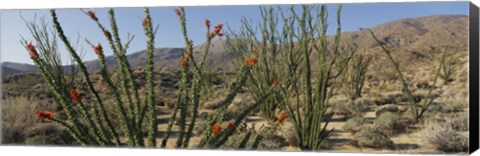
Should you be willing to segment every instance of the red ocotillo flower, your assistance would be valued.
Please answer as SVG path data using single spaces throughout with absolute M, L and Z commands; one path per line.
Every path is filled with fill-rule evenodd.
M 86 13 L 92 20 L 97 21 L 98 21 L 98 19 L 95 14 L 95 12 L 91 11 L 87 11 Z
M 183 11 L 182 12 L 183 8 L 182 7 L 177 7 L 175 10 L 176 13 L 178 17 L 179 16 L 181 15 Z
M 211 24 L 210 20 L 206 19 L 205 20 L 205 24 L 208 29 L 211 25 Z
M 230 122 L 227 127 L 229 129 L 235 129 L 235 125 L 234 124 Z
M 276 77 L 272 79 L 272 84 L 275 86 L 277 86 L 279 81 L 277 77 Z
M 222 131 L 222 127 L 218 124 L 215 124 L 212 128 L 212 133 L 216 135 L 217 134 L 221 132 Z
M 222 29 L 223 25 L 224 24 L 217 24 L 214 28 L 214 32 L 215 34 L 219 34 Z
M 286 112 L 282 114 L 277 118 L 277 122 L 281 122 L 280 123 L 287 118 L 288 113 Z
M 183 66 L 183 68 L 187 66 L 188 66 L 188 62 L 183 59 L 180 59 L 180 64 L 182 68 Z
M 105 36 L 106 36 L 108 40 L 111 40 L 112 38 L 111 34 L 108 30 L 104 30 L 103 32 Z
M 257 61 L 258 60 L 254 57 L 250 57 L 252 58 L 249 58 L 245 60 L 247 65 L 253 66 Z
M 82 96 L 77 90 L 74 86 L 73 88 L 69 89 L 69 95 L 72 101 L 75 102 L 81 102 Z
M 94 50 L 96 54 L 102 54 L 103 53 L 103 49 L 100 43 L 98 43 L 97 46 L 94 47 Z
M 53 114 L 52 112 L 44 111 L 35 111 L 35 114 L 36 118 L 40 118 L 51 119 L 53 118 Z
M 145 17 L 142 22 L 143 27 L 144 26 L 147 26 L 147 24 L 150 24 L 151 19 L 146 17 Z
M 217 24 L 214 28 L 213 32 L 210 33 L 210 38 L 214 38 L 215 36 L 219 36 L 219 37 L 223 36 L 223 33 L 221 32 L 223 25 L 224 24 Z
M 36 49 L 35 46 L 33 46 L 32 42 L 29 42 L 29 44 L 28 42 L 26 46 L 27 48 L 31 59 L 34 60 L 38 58 L 38 54 Z

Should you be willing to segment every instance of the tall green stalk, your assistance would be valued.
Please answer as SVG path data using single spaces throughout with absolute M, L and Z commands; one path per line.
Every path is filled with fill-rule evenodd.
M 434 101 L 434 97 L 432 96 L 432 92 L 435 87 L 436 84 L 441 72 L 442 66 L 445 62 L 445 60 L 447 51 L 446 49 L 443 53 L 441 61 L 440 59 L 440 64 L 436 72 L 435 77 L 433 83 L 433 87 L 430 88 L 427 95 L 424 100 L 420 103 L 417 103 L 414 98 L 409 86 L 408 82 L 404 79 L 402 71 L 401 72 L 399 64 L 392 56 L 390 51 L 386 49 L 386 48 L 382 42 L 377 38 L 372 30 L 368 29 L 368 30 L 377 43 L 382 49 L 385 53 L 390 61 L 394 66 L 396 70 L 399 75 L 402 85 L 403 89 L 403 91 L 409 102 L 409 108 L 411 112 L 413 118 L 415 122 L 419 122 L 425 112 L 428 108 L 433 102 Z

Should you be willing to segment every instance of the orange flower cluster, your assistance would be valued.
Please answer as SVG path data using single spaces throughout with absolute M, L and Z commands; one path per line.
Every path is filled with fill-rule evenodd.
M 86 13 L 92 20 L 97 21 L 98 21 L 98 19 L 95 14 L 95 12 L 91 11 L 87 11 Z
M 211 25 L 211 24 L 210 20 L 206 19 L 205 20 L 205 24 L 208 29 Z
M 70 88 L 69 91 L 69 95 L 72 101 L 75 102 L 81 102 L 82 96 L 77 90 L 74 86 L 73 88 Z
M 251 57 L 245 60 L 245 61 L 247 65 L 254 66 L 252 65 L 256 64 L 257 60 L 255 57 Z
M 222 128 L 220 124 L 215 124 L 212 128 L 212 132 L 214 135 L 219 134 L 222 130 Z
M 28 44 L 26 45 L 31 59 L 34 60 L 38 58 L 38 54 L 36 48 L 35 50 L 35 46 L 32 45 L 32 42 L 28 42 L 30 43 L 26 43 Z
M 53 114 L 52 112 L 44 111 L 36 111 L 35 114 L 36 118 L 40 118 L 51 119 L 53 118 Z
M 223 35 L 223 33 L 221 31 L 223 27 L 223 24 L 217 24 L 214 28 L 213 32 L 210 33 L 210 38 L 213 38 L 217 36 L 222 37 Z
M 112 37 L 110 32 L 106 30 L 103 31 L 103 32 L 105 36 L 106 36 L 108 40 L 112 40 Z
M 281 122 L 280 123 L 287 118 L 288 113 L 286 112 L 282 114 L 277 118 L 277 122 Z
M 180 59 L 180 64 L 182 68 L 183 66 L 183 68 L 187 66 L 188 66 L 188 62 L 183 59 Z
M 99 42 L 97 46 L 94 46 L 94 50 L 96 54 L 102 54 L 103 53 L 103 49 L 100 43 Z

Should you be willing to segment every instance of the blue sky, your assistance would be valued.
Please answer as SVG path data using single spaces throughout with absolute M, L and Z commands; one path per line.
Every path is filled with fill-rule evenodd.
M 397 19 L 423 16 L 436 15 L 460 14 L 464 15 L 468 15 L 468 2 L 410 2 L 408 3 L 351 3 L 343 5 L 342 15 L 342 31 L 356 31 L 361 27 L 366 28 L 373 27 L 379 24 Z M 49 24 L 51 20 L 49 14 L 49 10 L 3 10 L 1 13 L 0 30 L 1 40 L 0 49 L 2 62 L 6 61 L 26 63 L 32 63 L 25 49 L 20 43 L 21 36 L 31 40 L 31 36 L 21 17 L 22 16 L 27 20 L 33 20 L 35 14 L 39 17 L 44 16 Z M 234 31 L 240 27 L 240 19 L 244 17 L 255 22 L 260 22 L 260 12 L 257 6 L 213 6 L 209 7 L 201 6 L 197 7 L 185 7 L 187 18 L 187 24 L 188 32 L 195 45 L 201 44 L 204 40 L 204 19 L 207 18 L 211 20 L 213 25 L 220 23 L 228 24 Z M 85 51 L 84 60 L 91 60 L 96 59 L 96 56 L 89 46 L 85 44 L 84 39 L 87 38 L 95 43 L 100 42 L 105 45 L 108 44 L 95 23 L 90 20 L 85 14 L 78 9 L 57 9 L 57 14 L 66 34 L 72 41 L 76 41 L 80 36 L 80 43 L 79 48 L 84 47 Z M 159 30 L 156 37 L 155 43 L 155 47 L 183 47 L 183 40 L 181 34 L 177 17 L 174 12 L 174 7 L 159 7 L 150 9 L 154 24 L 159 24 Z M 145 39 L 141 22 L 143 18 L 143 8 L 116 8 L 116 14 L 121 36 L 124 42 L 128 33 L 135 35 L 129 50 L 130 53 L 142 50 L 146 47 Z M 329 27 L 328 34 L 334 33 L 336 27 L 335 14 L 337 8 L 337 4 L 328 4 L 329 20 Z M 95 8 L 94 10 L 102 23 L 108 25 L 107 13 L 107 9 L 99 8 Z M 67 53 L 62 53 L 63 61 L 67 63 Z M 61 51 L 64 52 L 63 43 L 59 43 Z M 106 55 L 111 55 L 111 51 L 106 51 Z M 282 6 L 286 8 L 290 6 Z

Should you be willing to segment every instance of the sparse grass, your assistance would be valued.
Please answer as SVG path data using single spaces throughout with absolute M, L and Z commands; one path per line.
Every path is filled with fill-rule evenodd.
M 24 142 L 26 138 L 25 133 L 26 129 L 34 125 L 36 121 L 34 114 L 35 110 L 40 110 L 38 109 L 49 111 L 53 111 L 55 108 L 51 105 L 46 104 L 42 103 L 36 98 L 28 98 L 21 96 L 17 96 L 13 97 L 8 97 L 2 101 L 2 144 L 19 144 Z
M 425 124 L 425 128 L 421 133 L 422 140 L 424 140 L 427 144 L 440 151 L 449 152 L 466 152 L 468 149 L 468 138 L 466 137 L 454 130 L 454 128 L 451 123 L 445 122 L 431 122 Z
M 353 117 L 355 118 L 348 119 L 344 125 L 342 127 L 343 130 L 348 131 L 352 133 L 355 133 L 361 130 L 363 127 L 365 123 L 365 119 L 362 117 Z
M 331 102 L 332 106 L 331 108 L 331 112 L 337 115 L 343 115 L 345 118 L 360 117 L 364 115 L 366 110 L 368 109 L 368 101 L 354 101 L 353 103 L 349 100 L 343 99 L 345 100 L 339 99 Z

